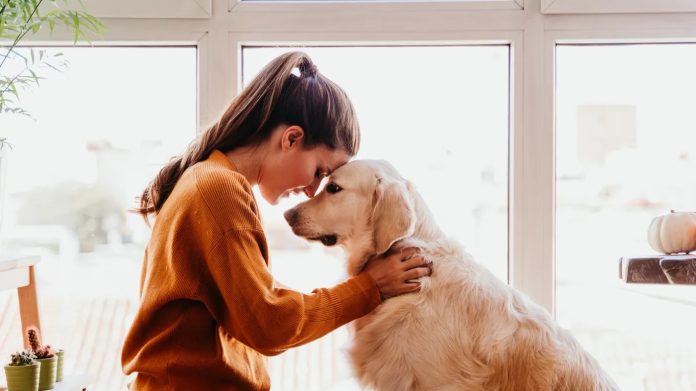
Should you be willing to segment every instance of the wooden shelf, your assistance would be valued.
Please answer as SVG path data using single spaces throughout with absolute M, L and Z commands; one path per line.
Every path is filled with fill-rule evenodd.
M 660 284 L 677 284 L 696 285 L 696 254 L 668 255 L 660 254 L 662 255 L 655 255 L 632 257 L 621 257 L 619 261 L 619 276 L 625 283 Z

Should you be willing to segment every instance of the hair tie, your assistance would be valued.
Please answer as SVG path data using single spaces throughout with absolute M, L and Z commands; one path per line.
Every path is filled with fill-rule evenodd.
M 318 68 L 312 63 L 305 61 L 303 61 L 299 66 L 300 76 L 303 77 L 315 77 L 318 71 Z

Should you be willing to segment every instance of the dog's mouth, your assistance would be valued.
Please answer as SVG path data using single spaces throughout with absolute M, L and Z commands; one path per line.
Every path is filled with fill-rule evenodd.
M 323 245 L 328 246 L 332 246 L 336 244 L 337 242 L 337 235 L 333 234 L 329 235 L 324 235 L 316 237 L 308 238 L 308 240 L 320 241 Z

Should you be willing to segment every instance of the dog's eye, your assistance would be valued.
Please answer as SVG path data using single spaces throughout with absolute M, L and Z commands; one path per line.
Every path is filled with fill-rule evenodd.
M 334 194 L 339 192 L 343 189 L 341 187 L 334 183 L 328 183 L 326 186 L 326 191 L 331 194 Z

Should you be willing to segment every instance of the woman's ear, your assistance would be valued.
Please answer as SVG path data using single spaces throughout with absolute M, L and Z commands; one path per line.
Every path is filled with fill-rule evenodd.
M 294 147 L 302 145 L 304 135 L 304 131 L 301 126 L 293 125 L 287 127 L 282 131 L 281 138 L 281 148 L 285 151 L 290 149 Z

